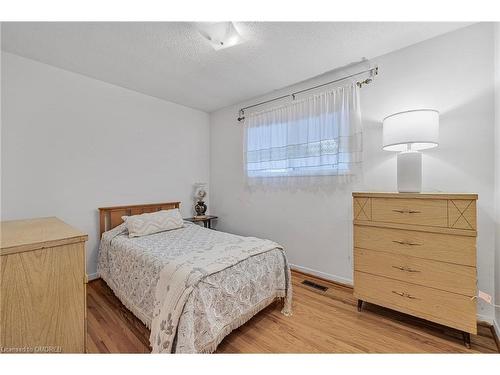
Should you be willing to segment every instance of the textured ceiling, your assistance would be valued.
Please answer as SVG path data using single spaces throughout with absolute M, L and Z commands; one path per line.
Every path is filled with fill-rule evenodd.
M 468 25 L 467 23 L 303 22 L 239 22 L 234 24 L 246 42 L 217 52 L 199 33 L 194 22 L 170 22 L 152 23 L 120 22 L 88 23 L 84 22 L 44 23 L 31 22 L 21 23 L 4 23 L 2 25 L 2 49 L 23 56 L 153 96 L 209 112 L 236 103 L 240 102 L 307 79 L 364 58 L 372 58 Z

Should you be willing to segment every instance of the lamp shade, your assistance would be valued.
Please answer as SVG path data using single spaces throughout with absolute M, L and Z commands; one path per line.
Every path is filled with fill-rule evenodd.
M 439 111 L 428 109 L 413 110 L 396 113 L 387 117 L 383 121 L 383 149 L 389 151 L 405 151 L 409 149 L 416 151 L 431 148 L 438 146 L 439 130 Z
M 194 198 L 198 200 L 202 200 L 206 197 L 207 193 L 207 183 L 203 182 L 199 182 L 194 184 L 195 191 L 194 194 Z

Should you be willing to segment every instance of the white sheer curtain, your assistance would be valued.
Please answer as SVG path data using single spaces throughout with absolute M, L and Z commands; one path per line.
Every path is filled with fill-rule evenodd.
M 348 180 L 358 173 L 362 154 L 362 128 L 358 86 L 353 82 L 347 85 L 275 108 L 246 115 L 245 164 L 249 184 L 310 184 L 321 182 L 331 183 Z

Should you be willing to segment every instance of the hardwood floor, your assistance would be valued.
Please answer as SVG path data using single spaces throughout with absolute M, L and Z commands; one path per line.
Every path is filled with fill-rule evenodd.
M 293 316 L 285 317 L 280 312 L 280 304 L 276 302 L 262 311 L 244 325 L 225 338 L 218 348 L 217 353 L 478 353 L 499 353 L 489 325 L 478 324 L 478 334 L 471 337 L 471 350 L 463 346 L 461 334 L 455 330 L 383 308 L 365 303 L 362 313 L 357 312 L 356 303 L 350 288 L 293 272 L 292 277 L 294 291 Z M 105 283 L 99 279 L 89 283 L 87 290 L 88 318 L 87 353 L 149 353 L 149 330 L 124 307 Z M 329 288 L 326 292 L 319 291 L 300 283 L 306 278 Z

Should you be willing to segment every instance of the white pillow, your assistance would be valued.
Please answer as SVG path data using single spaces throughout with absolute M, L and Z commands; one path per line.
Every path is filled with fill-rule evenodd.
M 121 220 L 124 220 L 129 233 L 129 237 L 137 237 L 180 228 L 184 226 L 182 218 L 179 209 L 164 210 L 156 212 L 130 216 L 123 216 Z

